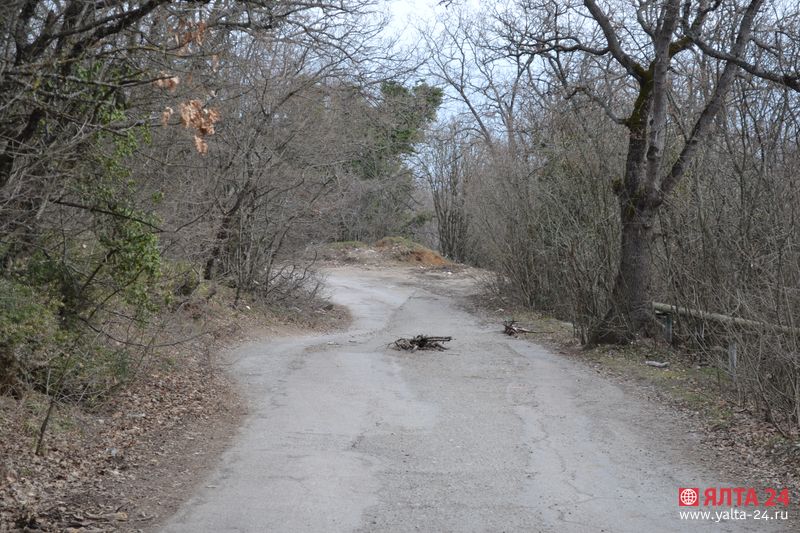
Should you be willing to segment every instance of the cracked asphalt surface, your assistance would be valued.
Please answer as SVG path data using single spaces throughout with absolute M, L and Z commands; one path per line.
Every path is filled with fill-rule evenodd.
M 333 301 L 349 307 L 355 322 L 346 333 L 255 342 L 236 351 L 234 370 L 250 398 L 250 415 L 208 481 L 162 529 L 166 532 L 474 532 L 587 532 L 780 531 L 785 525 L 750 520 L 712 523 L 680 521 L 677 488 L 728 486 L 699 464 L 694 450 L 699 438 L 683 431 L 671 411 L 632 397 L 590 369 L 527 341 L 505 337 L 496 324 L 487 324 L 460 308 L 452 293 L 465 287 L 462 281 L 440 281 L 438 290 L 405 270 L 345 268 L 331 269 L 328 281 Z M 454 336 L 448 352 L 399 352 L 386 346 L 394 339 L 420 333 Z

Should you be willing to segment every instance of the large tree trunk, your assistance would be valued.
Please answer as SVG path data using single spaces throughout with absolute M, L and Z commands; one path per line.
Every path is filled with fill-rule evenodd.
M 653 224 L 660 204 L 654 201 L 652 189 L 659 166 L 650 164 L 654 154 L 653 140 L 660 145 L 661 139 L 653 139 L 648 121 L 653 105 L 652 91 L 653 87 L 652 78 L 648 78 L 641 84 L 639 97 L 627 124 L 629 128 L 629 141 L 624 180 L 614 186 L 620 205 L 621 239 L 619 266 L 611 296 L 610 308 L 601 321 L 591 329 L 589 344 L 620 344 L 627 343 L 641 333 L 646 335 L 652 333 L 653 317 L 651 306 L 651 281 Z
M 611 307 L 601 322 L 594 328 L 590 340 L 591 344 L 606 343 L 618 344 L 630 341 L 639 333 L 652 333 L 653 323 L 651 288 L 652 250 L 653 225 L 657 209 L 646 204 L 635 206 L 628 202 L 621 202 L 621 238 L 620 261 L 611 297 Z

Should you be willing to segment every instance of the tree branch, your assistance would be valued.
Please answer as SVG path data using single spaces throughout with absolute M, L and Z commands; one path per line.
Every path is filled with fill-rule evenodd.
M 584 4 L 600 27 L 605 37 L 608 44 L 608 48 L 613 57 L 621 64 L 626 71 L 640 81 L 644 80 L 645 74 L 645 69 L 639 64 L 622 49 L 619 39 L 612 26 L 610 21 L 594 0 L 584 0 Z
M 140 218 L 109 210 L 96 206 L 89 206 L 61 199 L 51 200 L 54 204 L 85 210 L 91 212 L 104 214 L 140 223 L 150 228 L 159 233 L 164 233 L 165 230 L 154 224 Z
M 707 133 L 714 119 L 721 108 L 726 95 L 740 66 L 740 59 L 744 52 L 750 38 L 755 17 L 763 4 L 763 0 L 751 0 L 742 18 L 739 31 L 731 53 L 725 55 L 731 58 L 727 61 L 710 99 L 698 118 L 687 141 L 670 171 L 663 180 L 660 189 L 652 192 L 655 196 L 652 200 L 655 205 L 660 205 L 684 174 L 687 166 L 693 159 L 701 141 Z

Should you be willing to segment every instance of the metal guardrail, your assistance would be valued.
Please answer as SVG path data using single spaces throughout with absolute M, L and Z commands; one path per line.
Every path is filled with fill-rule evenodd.
M 704 320 L 735 325 L 745 327 L 757 329 L 767 329 L 782 333 L 800 335 L 800 328 L 771 324 L 763 322 L 745 319 L 722 314 L 714 313 L 668 304 L 656 302 L 652 302 L 653 309 L 658 314 L 687 316 Z
M 708 321 L 734 325 L 746 328 L 769 330 L 780 333 L 784 333 L 792 335 L 800 335 L 800 328 L 771 324 L 717 313 L 713 313 L 679 306 L 656 302 L 651 302 L 655 313 L 667 317 L 664 326 L 664 335 L 667 342 L 672 345 L 673 335 L 673 315 L 684 316 Z M 736 374 L 738 345 L 736 339 L 730 339 L 727 347 L 728 363 L 728 369 L 734 381 L 738 381 Z

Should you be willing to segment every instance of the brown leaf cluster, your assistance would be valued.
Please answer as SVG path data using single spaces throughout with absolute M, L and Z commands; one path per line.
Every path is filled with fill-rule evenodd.
M 180 78 L 176 76 L 171 76 L 167 77 L 166 74 L 162 73 L 162 77 L 154 81 L 153 84 L 160 89 L 164 89 L 170 92 L 174 92 L 180 83 Z
M 203 44 L 208 27 L 207 23 L 203 21 L 197 23 L 186 21 L 182 19 L 178 23 L 177 27 L 173 30 L 173 34 L 175 42 L 179 49 L 179 53 L 185 52 L 191 44 L 195 44 L 199 46 Z
M 211 108 L 204 108 L 202 103 L 198 99 L 193 99 L 180 105 L 181 122 L 184 127 L 197 129 L 198 134 L 205 135 L 214 135 L 214 124 L 219 121 L 221 116 L 218 110 Z
M 205 139 L 206 136 L 214 134 L 214 124 L 222 117 L 218 110 L 211 108 L 205 108 L 199 100 L 194 99 L 187 102 L 180 104 L 179 110 L 182 124 L 186 129 L 195 129 L 194 141 L 195 147 L 198 153 L 205 155 L 208 150 L 208 145 Z
M 166 107 L 165 108 L 162 112 L 161 118 L 162 126 L 167 126 L 170 119 L 174 113 L 174 111 L 170 106 Z

